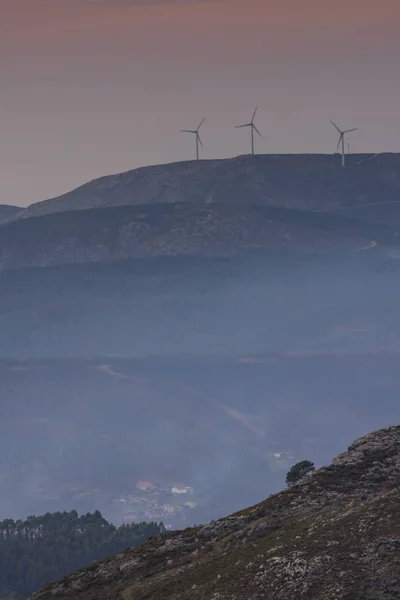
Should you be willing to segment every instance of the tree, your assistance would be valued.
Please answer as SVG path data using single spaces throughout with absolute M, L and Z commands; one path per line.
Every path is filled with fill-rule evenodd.
M 307 460 L 304 460 L 292 466 L 288 472 L 286 476 L 286 484 L 289 486 L 293 485 L 302 480 L 307 474 L 315 469 L 314 463 Z
M 104 519 L 99 511 L 81 516 L 74 510 L 70 512 L 48 513 L 42 516 L 30 516 L 24 521 L 13 522 L 10 518 L 0 522 L 0 600 L 22 600 L 49 581 L 57 579 L 94 561 L 142 544 L 150 537 L 164 533 L 166 527 L 161 523 L 134 523 L 117 527 Z

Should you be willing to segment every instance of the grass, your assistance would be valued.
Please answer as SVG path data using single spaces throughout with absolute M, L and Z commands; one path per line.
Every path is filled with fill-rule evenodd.
M 89 579 L 87 588 L 80 590 L 76 598 L 83 600 L 118 598 L 122 600 L 169 600 L 206 599 L 211 598 L 219 591 L 233 596 L 239 600 L 245 599 L 257 573 L 263 568 L 278 568 L 269 560 L 273 557 L 285 558 L 289 569 L 287 577 L 292 577 L 290 567 L 294 552 L 301 551 L 305 563 L 311 570 L 309 575 L 311 595 L 305 597 L 316 600 L 329 597 L 329 586 L 337 585 L 337 574 L 344 573 L 340 580 L 348 589 L 348 598 L 359 598 L 367 577 L 373 576 L 373 565 L 359 561 L 370 546 L 400 535 L 400 492 L 398 488 L 375 497 L 372 502 L 354 502 L 350 498 L 329 504 L 313 513 L 288 513 L 286 504 L 282 502 L 276 512 L 282 511 L 281 519 L 274 518 L 274 524 L 280 526 L 273 531 L 264 531 L 264 535 L 252 534 L 246 529 L 269 521 L 267 516 L 244 524 L 245 537 L 240 539 L 235 538 L 235 531 L 213 541 L 209 552 L 199 551 L 199 558 L 192 555 L 193 550 L 202 546 L 204 542 L 201 538 L 196 541 L 199 530 L 186 530 L 180 534 L 172 534 L 182 536 L 182 547 L 165 555 L 150 554 L 161 541 L 153 539 L 140 549 L 130 553 L 132 557 L 141 555 L 141 563 L 134 575 L 136 580 L 122 574 L 111 582 L 105 581 L 106 587 L 95 584 Z M 388 553 L 385 559 L 385 568 L 394 575 L 399 565 Z M 267 502 L 276 506 L 276 498 L 291 495 L 286 492 L 277 496 L 269 498 Z M 289 579 L 280 580 L 283 587 Z M 41 600 L 48 599 L 51 595 L 43 595 Z M 278 596 L 291 600 L 293 596 Z M 167 567 L 167 559 L 174 561 Z

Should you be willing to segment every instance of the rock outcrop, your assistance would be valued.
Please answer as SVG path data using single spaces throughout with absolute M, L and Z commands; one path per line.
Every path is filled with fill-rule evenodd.
M 266 499 L 258 505 L 211 524 L 168 534 L 151 540 L 143 546 L 90 566 L 44 588 L 33 596 L 34 600 L 112 600 L 263 600 L 396 600 L 400 594 L 400 426 L 395 426 L 369 434 L 356 441 L 329 465 L 313 472 L 298 484 Z

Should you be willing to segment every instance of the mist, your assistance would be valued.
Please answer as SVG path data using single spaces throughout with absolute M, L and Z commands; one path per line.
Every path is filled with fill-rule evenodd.
M 307 458 L 322 466 L 358 436 L 398 420 L 398 390 L 399 319 L 396 302 L 399 295 L 399 261 L 385 255 L 365 252 L 344 256 L 329 254 L 310 257 L 255 252 L 235 259 L 154 259 L 1 272 L 0 324 L 3 333 L 0 343 L 0 437 L 1 518 L 18 518 L 55 510 L 100 510 L 114 522 L 123 522 L 130 514 L 157 515 L 172 526 L 184 526 L 217 518 L 256 502 L 284 487 L 285 474 L 291 464 Z M 152 482 L 158 491 L 142 514 L 137 509 L 138 481 Z M 172 515 L 166 516 L 158 507 L 178 501 L 170 494 L 173 485 L 193 488 Z M 189 499 L 196 507 L 182 508 Z

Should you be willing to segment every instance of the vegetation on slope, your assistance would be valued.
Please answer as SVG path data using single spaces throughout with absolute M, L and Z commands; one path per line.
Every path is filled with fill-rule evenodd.
M 330 466 L 314 471 L 299 483 L 253 507 L 232 516 L 204 526 L 153 538 L 140 548 L 90 566 L 46 587 L 32 597 L 36 600 L 106 600 L 218 600 L 260 600 L 266 598 L 277 600 L 396 600 L 400 594 L 400 425 L 368 434 L 354 443 L 347 452 L 336 458 Z
M 276 252 L 296 251 L 308 255 L 326 251 L 362 249 L 375 241 L 379 246 L 398 245 L 395 228 L 386 225 L 365 223 L 355 218 L 349 218 L 324 212 L 314 212 L 266 206 L 231 204 L 193 205 L 188 202 L 170 204 L 109 207 L 50 214 L 29 219 L 23 219 L 0 225 L 0 269 L 9 269 L 137 258 L 167 256 L 227 257 L 258 249 Z

